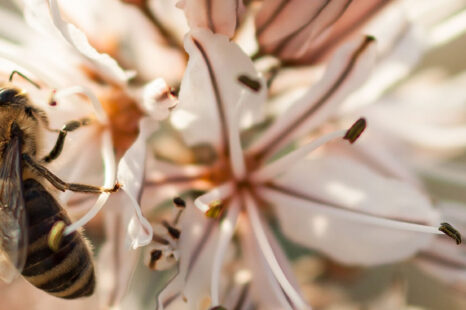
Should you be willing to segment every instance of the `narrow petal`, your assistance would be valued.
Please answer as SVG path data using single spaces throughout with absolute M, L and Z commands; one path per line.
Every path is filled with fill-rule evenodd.
M 417 25 L 410 24 L 400 8 L 391 10 L 387 8 L 383 18 L 376 18 L 376 27 L 368 26 L 367 32 L 372 34 L 377 38 L 383 41 L 378 44 L 378 52 L 377 63 L 372 74 L 366 83 L 357 91 L 348 98 L 342 106 L 342 113 L 347 113 L 356 109 L 372 104 L 381 98 L 384 93 L 391 87 L 408 76 L 421 59 L 426 50 L 425 36 Z M 395 29 L 387 30 L 386 22 L 395 20 L 401 25 Z
M 312 87 L 303 97 L 298 100 L 289 108 L 285 114 L 280 116 L 270 128 L 251 146 L 250 151 L 257 159 L 265 158 L 271 155 L 280 147 L 287 143 L 292 139 L 314 129 L 328 118 L 346 96 L 362 84 L 367 78 L 375 58 L 375 48 L 374 39 L 370 37 L 365 38 L 352 42 L 344 46 L 336 53 L 328 67 L 325 74 L 319 83 Z
M 68 23 L 62 18 L 57 1 L 58 0 L 49 0 L 50 10 L 49 16 L 41 16 L 39 22 L 48 23 L 47 19 L 51 18 L 54 25 L 63 36 L 67 42 L 76 49 L 76 51 L 100 69 L 105 76 L 120 84 L 124 84 L 130 76 L 129 74 L 119 67 L 115 60 L 108 55 L 99 53 L 90 45 L 84 33 L 72 24 Z M 39 4 L 35 1 L 28 1 L 25 8 L 30 11 L 34 11 Z M 38 11 L 45 14 L 45 12 L 43 7 Z M 34 13 L 29 14 L 34 16 Z
M 180 263 L 178 273 L 166 289 L 162 291 L 158 298 L 158 309 L 170 309 L 169 307 L 175 300 L 179 299 L 184 300 L 184 307 L 188 309 L 207 309 L 211 303 L 210 290 L 211 292 L 211 279 L 213 259 L 217 247 L 218 241 L 219 226 L 216 221 L 208 218 L 197 208 L 193 204 L 188 202 L 187 206 L 180 219 L 181 236 L 179 241 L 180 257 Z
M 351 2 L 351 0 L 345 0 L 327 1 L 323 0 L 317 1 L 300 0 L 296 1 L 272 0 L 274 1 L 265 1 L 257 17 L 256 21 L 257 33 L 260 46 L 263 51 L 267 53 L 271 53 L 285 59 L 296 58 L 306 51 L 311 42 L 335 22 L 345 11 Z
M 98 273 L 99 279 L 98 283 L 101 302 L 103 307 L 112 307 L 117 306 L 125 294 L 130 283 L 131 278 L 138 261 L 139 252 L 129 249 L 126 236 L 127 232 L 128 220 L 132 214 L 128 214 L 128 209 L 125 204 L 128 203 L 128 199 L 123 199 L 115 195 L 110 198 L 111 208 L 107 209 L 105 213 L 105 225 L 106 241 L 101 250 L 98 257 Z
M 360 32 L 361 28 L 387 5 L 388 5 L 395 1 L 379 0 L 370 1 L 358 0 L 353 0 L 344 14 L 334 23 L 332 27 L 318 36 L 297 62 L 308 64 L 318 62 L 326 58 L 333 53 L 334 49 L 338 48 L 342 43 L 356 33 Z
M 343 138 L 347 131 L 345 130 L 334 132 L 319 138 L 303 146 L 284 156 L 273 162 L 262 167 L 256 171 L 251 174 L 251 179 L 256 182 L 265 182 L 277 176 L 281 173 L 287 170 L 293 164 L 309 155 L 313 151 L 324 144 L 338 138 Z
M 397 179 L 410 184 L 422 191 L 423 187 L 419 179 L 407 162 L 402 162 L 393 150 L 397 147 L 399 147 L 399 143 L 394 143 L 379 132 L 374 130 L 371 125 L 371 130 L 366 134 L 355 144 L 348 144 L 343 141 L 334 143 L 328 146 L 325 150 L 325 154 L 330 154 L 347 157 L 353 160 L 360 162 L 378 174 L 388 178 Z
M 223 264 L 228 248 L 228 246 L 232 239 L 240 209 L 239 201 L 232 201 L 229 207 L 228 213 L 224 219 L 222 219 L 219 230 L 219 235 L 218 244 L 214 254 L 213 262 L 212 266 L 211 283 L 211 290 L 212 306 L 216 306 L 220 305 L 220 291 L 221 287 L 220 283 L 221 277 L 221 271 Z
M 427 245 L 432 241 L 433 235 L 438 234 L 439 217 L 426 198 L 414 188 L 402 182 L 380 176 L 358 163 L 341 157 L 328 157 L 321 159 L 308 159 L 292 166 L 288 172 L 268 186 L 260 193 L 261 197 L 273 205 L 279 219 L 282 228 L 288 237 L 297 242 L 310 247 L 319 249 L 336 260 L 348 264 L 357 264 L 372 265 L 400 260 L 410 256 Z
M 368 118 L 373 120 L 374 124 L 383 130 L 414 145 L 424 147 L 441 150 L 462 150 L 466 144 L 466 126 L 464 126 L 466 109 L 464 103 L 466 96 L 463 87 L 466 80 L 466 74 L 460 74 L 440 81 L 427 72 L 419 74 L 413 78 L 411 82 L 405 85 L 395 93 L 383 99 L 376 105 L 368 107 L 366 111 Z M 445 102 L 440 106 L 438 102 Z
M 258 206 L 248 197 L 244 202 L 248 212 L 248 220 L 240 222 L 239 232 L 241 239 L 241 243 L 249 272 L 250 271 L 252 300 L 260 305 L 259 309 L 308 309 L 310 308 L 302 299 L 297 285 L 286 257 L 278 245 L 270 231 L 260 218 L 258 213 L 254 210 Z
M 252 234 L 262 254 L 267 266 L 286 297 L 288 305 L 293 309 L 310 309 L 310 306 L 306 304 L 301 295 L 293 277 L 290 281 L 290 269 L 286 262 L 285 255 L 281 253 L 278 256 L 276 252 L 278 247 L 273 248 L 270 239 L 270 233 L 268 236 L 264 225 L 261 220 L 258 211 L 258 207 L 250 194 L 245 194 L 245 204 L 247 211 Z
M 236 44 L 231 42 L 224 35 L 216 35 L 207 30 L 196 29 L 185 37 L 185 47 L 190 56 L 187 69 L 181 85 L 179 97 L 179 105 L 174 112 L 172 120 L 173 125 L 182 130 L 183 136 L 188 144 L 192 145 L 206 142 L 215 145 L 221 154 L 228 154 L 228 125 L 232 120 L 233 112 L 239 101 L 244 90 L 244 86 L 237 81 L 241 75 L 246 75 L 260 82 L 264 86 L 266 82 L 259 77 L 250 59 Z M 262 112 L 266 91 L 265 86 L 257 92 L 247 92 L 244 99 L 245 107 L 241 112 L 241 118 L 240 128 L 248 127 L 261 120 L 263 116 Z
M 239 22 L 244 12 L 244 6 L 243 1 L 235 0 L 204 0 L 200 1 L 196 0 L 183 0 L 178 2 L 177 6 L 184 10 L 188 23 L 191 28 L 205 28 L 210 30 L 215 33 L 223 34 L 231 38 L 235 33 L 235 31 L 239 25 Z
M 151 119 L 147 117 L 140 120 L 139 135 L 135 142 L 125 154 L 120 161 L 118 167 L 118 180 L 122 186 L 121 190 L 126 194 L 131 202 L 130 204 L 133 208 L 133 215 L 128 225 L 128 231 L 131 242 L 131 247 L 134 249 L 141 246 L 147 245 L 152 239 L 152 228 L 148 221 L 143 216 L 139 205 L 144 179 L 145 163 L 147 139 L 159 125 Z

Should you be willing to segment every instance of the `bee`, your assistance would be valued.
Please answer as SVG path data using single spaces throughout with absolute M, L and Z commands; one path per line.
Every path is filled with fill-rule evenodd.
M 54 130 L 59 133 L 55 144 L 51 151 L 44 158 L 38 158 L 44 128 L 50 130 L 45 112 L 34 106 L 24 92 L 8 83 L 0 89 L 0 150 L 1 154 L 0 167 L 0 277 L 8 282 L 13 280 L 20 272 L 25 279 L 38 288 L 54 296 L 67 299 L 72 299 L 92 295 L 96 283 L 91 251 L 87 242 L 80 231 L 76 231 L 63 237 L 55 249 L 49 245 L 49 233 L 57 223 L 69 225 L 71 221 L 65 210 L 47 189 L 48 183 L 60 191 L 70 190 L 77 192 L 96 193 L 117 191 L 117 186 L 111 189 L 63 181 L 44 166 L 58 157 L 62 151 L 67 133 L 89 123 L 89 119 L 68 122 L 61 130 Z M 10 82 L 16 72 L 37 87 L 39 86 L 17 71 L 13 71 L 10 77 Z

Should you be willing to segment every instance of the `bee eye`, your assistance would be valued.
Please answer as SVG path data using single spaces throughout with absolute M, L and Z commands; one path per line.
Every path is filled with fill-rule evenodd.
M 0 91 L 0 105 L 5 105 L 16 104 L 19 102 L 13 100 L 15 96 L 19 95 L 18 94 L 18 91 L 15 89 L 9 88 L 5 88 Z

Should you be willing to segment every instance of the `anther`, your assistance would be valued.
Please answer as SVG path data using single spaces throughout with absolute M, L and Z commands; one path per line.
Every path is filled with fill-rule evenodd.
M 122 184 L 121 184 L 117 182 L 117 184 L 116 182 L 112 188 L 102 188 L 102 191 L 105 192 L 110 193 L 117 192 L 122 186 Z
M 219 218 L 222 214 L 224 210 L 224 206 L 222 202 L 218 200 L 217 200 L 215 201 L 214 201 L 209 204 L 209 208 L 205 213 L 207 217 L 215 219 Z
M 461 233 L 460 235 L 459 231 L 454 228 L 451 224 L 445 222 L 440 224 L 439 230 L 455 241 L 457 245 L 461 244 L 462 240 Z
M 162 225 L 166 228 L 171 237 L 175 239 L 179 239 L 179 238 L 181 234 L 180 230 L 172 226 L 166 221 L 162 221 Z
M 56 89 L 53 89 L 49 97 L 48 104 L 51 106 L 55 106 L 57 105 L 57 101 L 55 99 Z
M 59 249 L 63 236 L 66 225 L 63 221 L 57 221 L 52 227 L 49 233 L 48 238 L 48 245 L 51 250 L 55 252 L 57 252 Z
M 252 91 L 257 92 L 261 89 L 261 85 L 259 80 L 255 79 L 254 79 L 246 75 L 241 75 L 238 77 L 238 81 L 243 85 L 247 87 L 252 90 Z
M 169 245 L 170 243 L 169 241 L 162 237 L 158 235 L 154 234 L 153 235 L 152 240 L 156 243 L 163 245 Z
M 186 202 L 180 197 L 176 197 L 173 199 L 173 203 L 174 203 L 176 207 L 183 208 L 187 207 L 186 206 Z
M 359 137 L 362 134 L 366 127 L 366 121 L 364 118 L 360 118 L 348 129 L 343 139 L 347 140 L 351 143 L 354 143 Z
M 152 251 L 151 251 L 150 255 L 149 268 L 155 270 L 156 268 L 156 263 L 161 259 L 162 255 L 162 251 L 160 250 L 154 250 Z

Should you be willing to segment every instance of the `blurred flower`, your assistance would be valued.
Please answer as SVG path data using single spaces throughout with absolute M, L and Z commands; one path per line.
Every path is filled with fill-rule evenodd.
M 118 266 L 121 256 L 131 255 L 130 247 L 134 249 L 148 243 L 152 237 L 152 227 L 143 216 L 139 207 L 139 202 L 146 152 L 146 141 L 158 126 L 158 121 L 166 118 L 176 102 L 167 84 L 160 79 L 139 87 L 131 86 L 128 81 L 135 74 L 124 70 L 108 55 L 97 52 L 89 43 L 85 35 L 72 24 L 63 19 L 57 1 L 26 0 L 22 5 L 27 24 L 11 10 L 1 7 L 0 12 L 3 19 L 9 21 L 1 24 L 0 32 L 5 35 L 0 41 L 0 57 L 2 64 L 2 73 L 7 77 L 12 70 L 18 70 L 40 85 L 40 90 L 16 76 L 12 84 L 28 91 L 32 102 L 45 110 L 50 122 L 49 128 L 61 128 L 67 121 L 85 118 L 90 120 L 89 124 L 68 135 L 63 153 L 58 160 L 50 165 L 52 171 L 67 181 L 76 181 L 80 183 L 99 184 L 111 189 L 117 182 L 121 188 L 116 194 L 101 193 L 95 202 L 91 195 L 63 193 L 60 200 L 66 203 L 71 216 L 82 215 L 79 219 L 65 229 L 65 235 L 79 229 L 95 217 L 105 204 L 112 205 L 105 211 L 105 220 L 108 238 L 101 255 L 106 260 L 98 270 L 105 280 L 99 281 L 99 295 L 104 304 L 114 304 L 125 291 L 125 284 L 132 272 Z M 56 133 L 46 133 L 46 153 L 56 140 Z M 16 32 L 10 32 L 13 23 Z
M 182 36 L 187 28 L 185 19 L 180 10 L 175 7 L 175 0 L 149 1 L 129 1 L 111 0 L 95 1 L 91 0 L 75 1 L 58 1 L 65 15 L 86 34 L 92 44 L 98 51 L 107 53 L 116 59 L 122 67 L 137 71 L 136 83 L 147 82 L 157 78 L 163 78 L 171 85 L 177 85 L 181 79 L 185 68 L 186 61 L 185 54 L 181 46 Z

